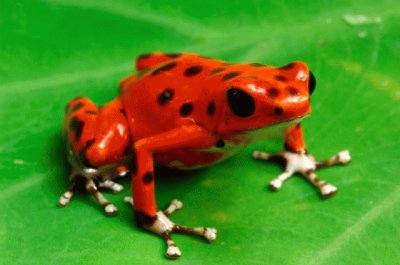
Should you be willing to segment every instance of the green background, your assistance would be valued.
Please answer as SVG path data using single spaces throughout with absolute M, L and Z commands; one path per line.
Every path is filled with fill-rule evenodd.
M 396 1 L 291 1 L 286 4 L 280 1 L 157 1 L 89 0 L 20 1 L 0 0 L 0 245 L 0 264 L 136 264 L 308 264 L 396 264 L 400 258 L 400 169 L 399 157 L 400 101 L 399 57 L 400 53 L 400 3 Z M 220 164 L 203 170 L 179 173 L 160 171 L 157 178 L 157 198 L 160 208 L 176 197 L 184 202 L 184 209 L 172 216 L 173 221 L 188 225 L 204 225 L 218 227 L 218 239 L 211 245 L 198 238 L 179 235 L 173 237 L 184 254 L 179 261 L 169 261 L 164 257 L 165 247 L 162 239 L 136 228 L 130 208 L 122 203 L 122 198 L 129 194 L 129 180 L 124 180 L 125 191 L 118 195 L 106 193 L 107 197 L 119 207 L 120 215 L 107 219 L 95 200 L 85 193 L 77 194 L 66 209 L 57 208 L 57 200 L 67 187 L 68 168 L 64 160 L 60 135 L 65 106 L 70 98 L 85 94 L 101 105 L 116 96 L 118 81 L 133 71 L 134 59 L 138 54 L 151 51 L 192 52 L 236 62 L 257 62 L 280 66 L 295 60 L 305 61 L 317 76 L 317 88 L 313 96 L 313 114 L 303 122 L 309 151 L 319 158 L 325 158 L 347 148 L 351 150 L 353 161 L 349 166 L 320 170 L 319 176 L 337 186 L 340 192 L 332 199 L 323 201 L 316 190 L 300 177 L 290 179 L 281 192 L 273 193 L 267 189 L 268 182 L 282 171 L 278 166 L 251 160 L 250 153 L 257 149 L 278 151 L 283 143 L 279 141 L 264 141 L 253 144 L 238 155 Z

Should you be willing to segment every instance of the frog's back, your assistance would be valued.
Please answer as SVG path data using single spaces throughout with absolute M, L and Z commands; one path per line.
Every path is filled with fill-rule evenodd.
M 219 87 L 213 84 L 212 72 L 223 64 L 223 61 L 205 58 L 194 54 L 179 54 L 168 55 L 158 53 L 139 57 L 137 63 L 138 72 L 123 80 L 120 85 L 121 90 L 121 98 L 129 120 L 134 122 L 131 127 L 135 138 L 138 139 L 166 131 L 191 122 L 195 122 L 200 124 L 211 131 L 215 128 L 217 120 L 217 114 L 215 94 Z

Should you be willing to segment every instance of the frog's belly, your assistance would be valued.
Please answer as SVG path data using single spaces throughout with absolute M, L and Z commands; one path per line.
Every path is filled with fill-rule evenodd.
M 182 149 L 161 153 L 155 155 L 155 160 L 157 164 L 168 167 L 179 169 L 194 169 L 212 165 L 230 157 L 246 147 L 247 145 L 256 140 L 262 139 L 281 138 L 283 132 L 287 127 L 295 122 L 297 122 L 301 119 L 297 119 L 254 130 L 250 130 L 235 134 L 229 137 L 223 138 L 224 143 L 224 147 L 213 147 L 206 149 Z
M 211 165 L 219 162 L 223 160 L 228 158 L 239 151 L 245 147 L 243 146 L 236 146 L 238 147 L 228 149 L 224 148 L 217 150 L 217 148 L 206 149 L 196 150 L 181 149 L 168 152 L 164 153 L 160 153 L 155 155 L 155 160 L 158 165 L 184 170 L 189 169 L 194 169 L 203 167 Z

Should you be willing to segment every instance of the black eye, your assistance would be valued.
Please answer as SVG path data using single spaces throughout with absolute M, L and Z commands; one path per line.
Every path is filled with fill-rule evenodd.
M 309 73 L 310 77 L 309 75 L 309 81 L 308 86 L 310 96 L 314 91 L 316 86 L 316 81 L 315 77 L 311 71 Z
M 228 102 L 230 108 L 234 114 L 240 117 L 248 117 L 252 115 L 254 113 L 255 109 L 255 102 L 254 100 L 249 94 L 238 88 L 231 88 L 227 90 L 227 94 Z

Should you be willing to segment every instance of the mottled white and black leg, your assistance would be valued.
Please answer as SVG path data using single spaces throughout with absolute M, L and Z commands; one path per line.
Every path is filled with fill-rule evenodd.
M 175 224 L 168 218 L 171 214 L 177 210 L 181 209 L 183 206 L 182 202 L 178 200 L 173 200 L 167 208 L 163 211 L 158 211 L 156 217 L 152 220 L 147 220 L 147 222 L 143 224 L 145 228 L 155 233 L 160 235 L 165 241 L 167 245 L 166 257 L 173 259 L 181 257 L 181 252 L 174 241 L 172 239 L 171 234 L 175 232 L 194 235 L 198 235 L 203 237 L 209 242 L 213 242 L 216 238 L 217 231 L 215 228 L 199 227 L 188 227 L 180 225 Z M 131 204 L 133 207 L 133 201 L 131 197 L 125 197 L 124 200 L 125 202 Z
M 60 198 L 58 202 L 58 206 L 61 207 L 65 207 L 70 201 L 74 194 L 74 191 L 76 183 L 76 179 L 78 175 L 79 174 L 74 171 L 72 171 L 70 175 L 70 185 L 68 189 Z
M 109 216 L 113 216 L 117 214 L 118 212 L 118 208 L 117 210 L 116 206 L 111 203 L 104 197 L 102 193 L 99 192 L 93 180 L 91 179 L 87 179 L 86 182 L 85 186 L 86 190 L 92 194 L 96 199 L 104 208 L 105 213 Z
M 98 190 L 96 185 L 94 181 L 90 179 L 87 179 L 85 185 L 86 190 L 90 192 L 96 199 L 100 204 L 104 206 L 105 213 L 109 216 L 115 216 L 118 212 L 117 208 L 106 199 Z M 68 189 L 60 198 L 58 202 L 59 207 L 63 207 L 67 206 L 74 194 L 74 190 L 75 188 L 77 179 L 80 175 L 76 172 L 72 172 L 70 176 L 71 181 L 70 185 Z M 108 188 L 117 193 L 123 190 L 122 186 L 110 180 L 105 180 L 100 182 L 99 183 L 99 187 L 103 187 Z
M 119 193 L 123 190 L 123 186 L 119 184 L 118 184 L 113 181 L 109 179 L 107 179 L 99 182 L 98 186 L 102 188 L 106 188 L 111 190 L 115 193 Z
M 347 164 L 352 160 L 349 151 L 347 150 L 342 151 L 325 161 L 318 161 L 311 155 L 304 152 L 298 153 L 285 150 L 279 154 L 273 155 L 260 151 L 253 152 L 253 157 L 256 159 L 260 159 L 281 164 L 285 169 L 283 173 L 269 183 L 272 190 L 279 190 L 282 186 L 283 182 L 289 178 L 295 173 L 299 173 L 305 177 L 315 186 L 320 190 L 322 198 L 326 199 L 331 197 L 336 193 L 337 189 L 336 187 L 324 181 L 318 179 L 315 171 L 320 168 L 341 164 Z

